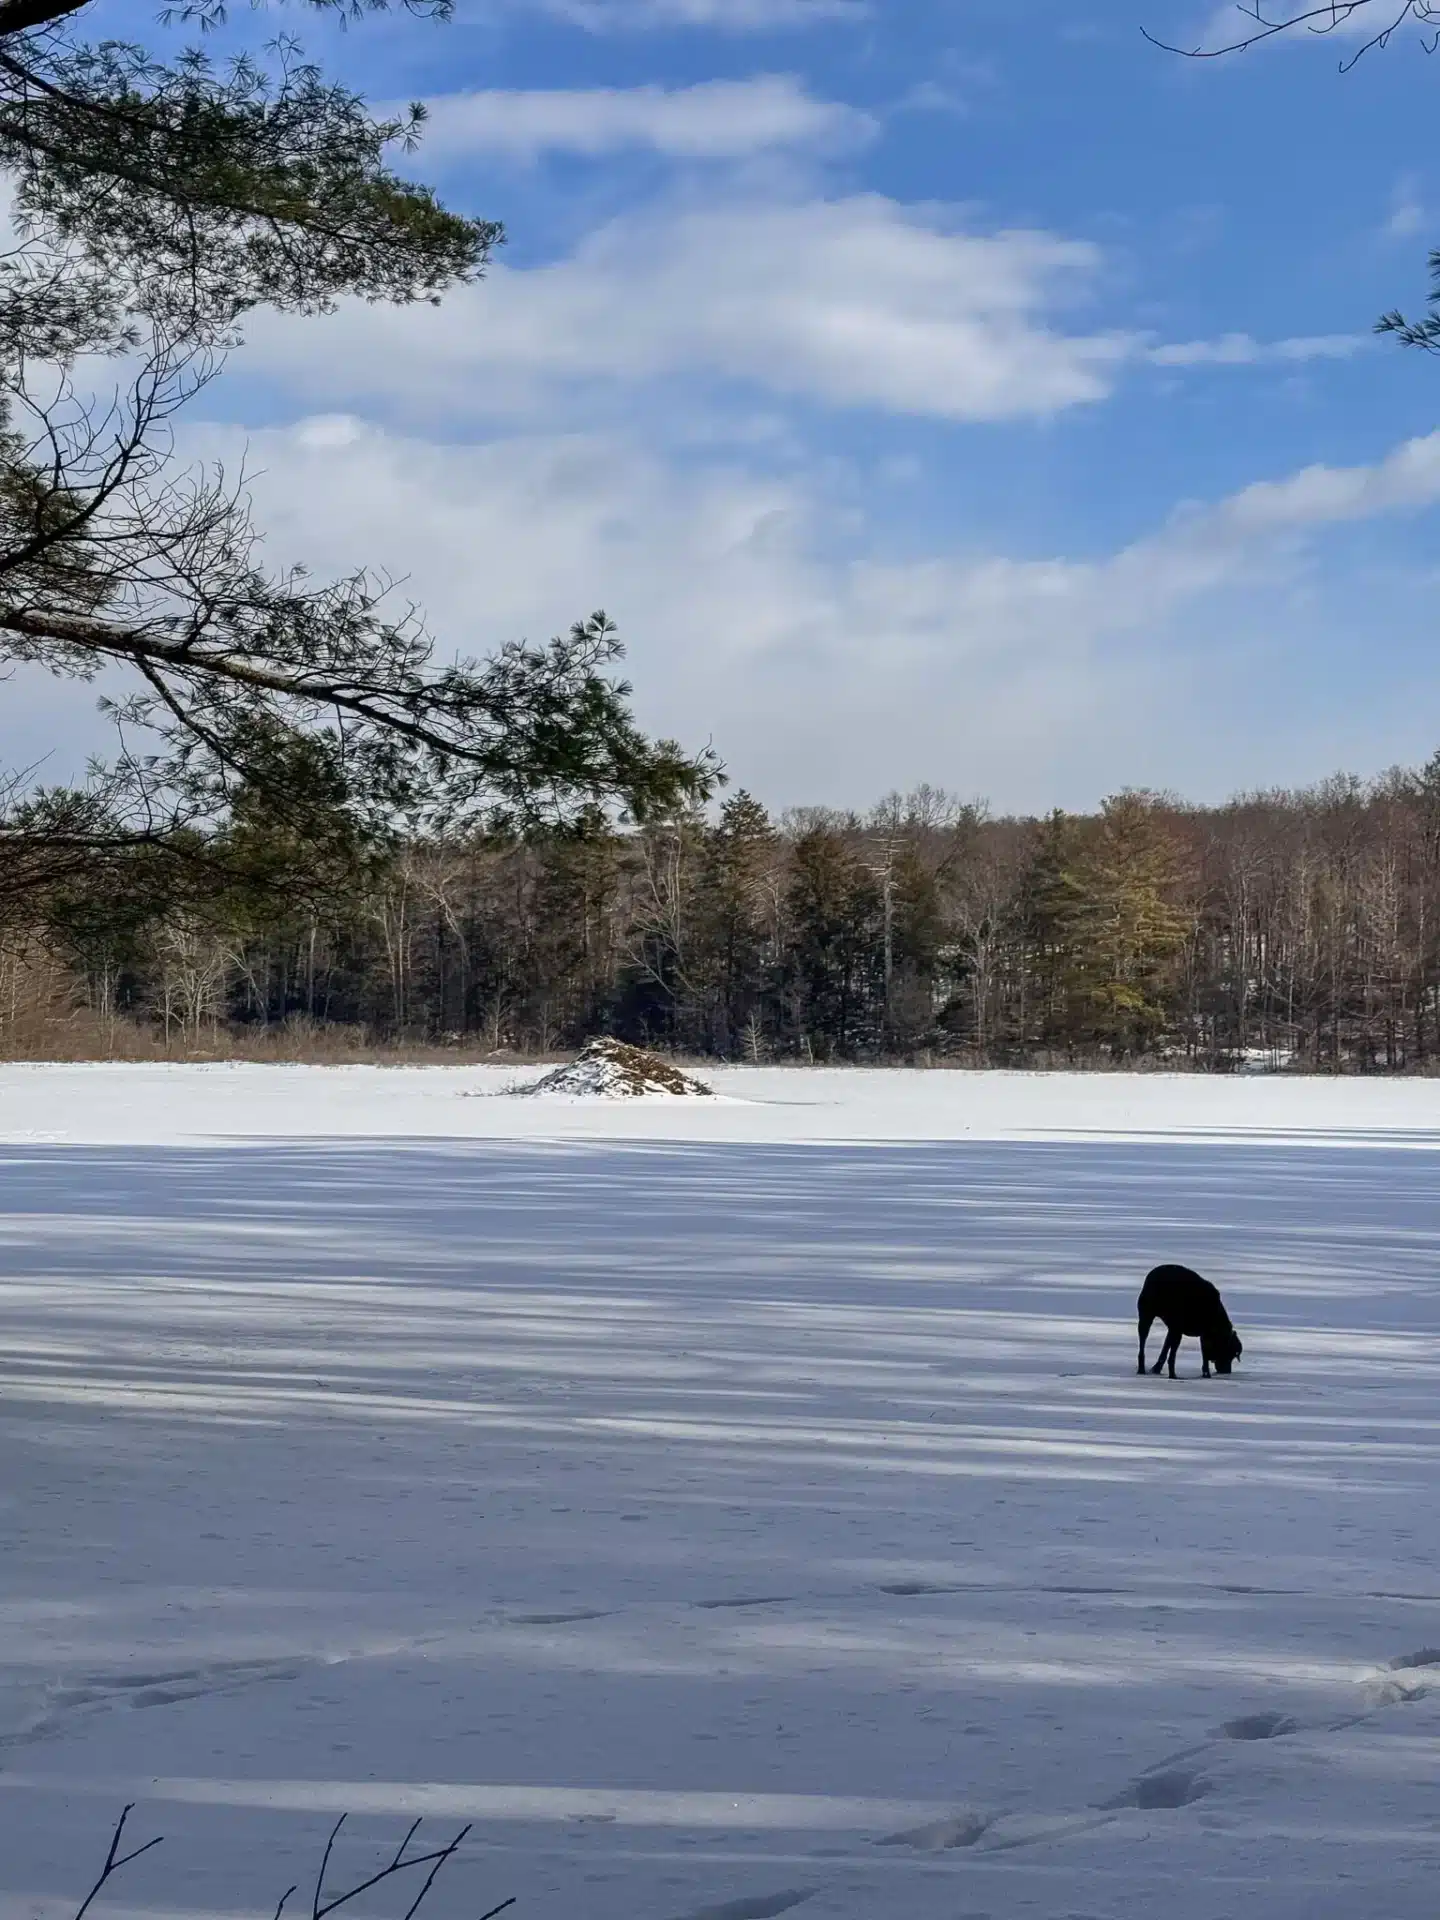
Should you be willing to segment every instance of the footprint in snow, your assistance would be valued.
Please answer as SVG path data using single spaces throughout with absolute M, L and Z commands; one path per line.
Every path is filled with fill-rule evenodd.
M 228 1693 L 247 1685 L 272 1680 L 298 1678 L 303 1670 L 303 1663 L 256 1660 L 220 1663 L 207 1668 L 93 1675 L 71 1685 L 61 1685 L 51 1696 L 51 1706 L 59 1711 L 116 1705 L 137 1709 L 175 1704 L 213 1694 Z
M 937 1852 L 967 1848 L 975 1845 L 991 1825 L 993 1817 L 966 1810 L 947 1818 L 883 1838 L 875 1844 L 887 1847 L 906 1847 L 925 1852 Z
M 526 1614 L 513 1616 L 513 1624 L 532 1626 L 552 1626 L 585 1622 L 609 1617 L 608 1610 L 590 1609 L 581 1609 L 563 1612 Z
M 811 1898 L 815 1888 L 779 1892 L 771 1895 L 740 1899 L 706 1907 L 678 1917 L 678 1920 L 773 1920 Z
M 1298 1731 L 1298 1723 L 1290 1716 L 1274 1711 L 1243 1716 L 1225 1723 L 1220 1729 L 1221 1735 L 1228 1739 L 1242 1741 L 1263 1741 L 1288 1735 Z
M 729 1610 L 750 1608 L 788 1603 L 792 1597 L 787 1595 L 756 1595 L 698 1601 L 694 1604 L 701 1610 Z
M 976 1845 L 976 1852 L 982 1854 L 1003 1853 L 1073 1839 L 1108 1826 L 1114 1818 L 1114 1809 L 1098 1809 L 1086 1815 L 1012 1815 L 997 1817 Z
M 1175 1769 L 1141 1776 L 1112 1800 L 1102 1804 L 1106 1810 L 1134 1809 L 1148 1811 L 1179 1809 L 1194 1803 L 1212 1791 L 1212 1783 L 1199 1772 L 1187 1769 Z

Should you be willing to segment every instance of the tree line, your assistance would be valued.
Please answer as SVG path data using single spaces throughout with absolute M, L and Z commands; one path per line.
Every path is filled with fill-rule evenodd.
M 22 1051 L 40 1002 L 50 1017 L 185 1052 L 281 1032 L 525 1054 L 571 1049 L 599 1033 L 714 1061 L 1084 1065 L 1166 1063 L 1220 1071 L 1250 1064 L 1329 1071 L 1424 1071 L 1440 1057 L 1440 754 L 1427 767 L 1196 806 L 1144 791 L 1116 794 L 1095 813 L 1002 818 L 931 787 L 889 797 L 865 814 L 803 808 L 774 817 L 749 793 L 635 826 L 593 810 L 558 824 L 301 844 L 284 818 L 240 807 L 214 843 L 192 846 L 201 885 L 178 887 L 175 858 L 73 875 L 11 915 L 0 940 L 0 1027 L 8 1052 Z
M 599 613 L 542 646 L 515 641 L 487 659 L 453 658 L 371 572 L 328 581 L 267 564 L 240 474 L 189 469 L 175 459 L 175 423 L 236 350 L 252 313 L 320 314 L 349 299 L 405 305 L 480 279 L 505 235 L 498 221 L 449 209 L 393 163 L 423 132 L 424 108 L 381 118 L 282 39 L 264 52 L 220 50 L 224 0 L 183 0 L 160 17 L 211 39 L 159 59 L 140 44 L 85 37 L 89 0 L 0 0 L 0 152 L 11 230 L 0 255 L 0 670 L 35 665 L 72 680 L 106 675 L 121 746 L 82 783 L 50 788 L 0 776 L 0 1044 L 13 1055 L 86 1031 L 92 1048 L 215 1046 L 221 1038 L 303 1031 L 531 1051 L 570 1046 L 599 1031 L 718 1059 L 1186 1060 L 1220 1067 L 1258 1057 L 1328 1067 L 1416 1068 L 1436 1054 L 1435 768 L 1198 809 L 1148 794 L 1118 794 L 1095 815 L 1003 820 L 925 788 L 858 815 L 809 810 L 774 818 L 743 792 L 715 812 L 719 761 L 638 730 L 614 625 Z M 1309 29 L 1374 26 L 1360 53 L 1438 17 L 1432 0 L 1310 0 L 1272 19 L 1250 9 L 1240 37 L 1210 54 Z M 1440 255 L 1428 311 L 1379 323 L 1410 346 L 1440 351 Z M 312 9 L 356 19 L 387 0 L 305 0 Z M 452 0 L 401 0 L 408 14 L 444 21 Z

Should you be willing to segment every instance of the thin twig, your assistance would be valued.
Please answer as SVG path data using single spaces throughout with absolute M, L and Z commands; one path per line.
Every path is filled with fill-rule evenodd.
M 1281 19 L 1269 18 L 1261 9 L 1260 0 L 1243 0 L 1236 10 L 1256 24 L 1236 39 L 1216 47 L 1180 47 L 1162 40 L 1142 25 L 1140 30 L 1144 37 L 1162 50 L 1198 60 L 1213 60 L 1245 51 L 1292 30 L 1301 29 L 1322 37 L 1338 31 L 1373 0 L 1326 0 Z M 1384 48 L 1407 19 L 1422 24 L 1435 22 L 1440 14 L 1434 0 L 1399 0 L 1399 11 L 1362 43 L 1356 52 L 1341 63 L 1341 72 L 1349 72 L 1368 51 Z
M 412 1920 L 427 1896 L 436 1877 L 446 1862 L 459 1847 L 470 1831 L 468 1823 L 460 1832 L 448 1848 L 438 1854 L 420 1890 L 404 1916 L 404 1920 Z
M 163 1836 L 158 1836 L 122 1856 L 119 1849 L 127 1819 L 134 1810 L 134 1802 L 124 1807 L 115 1827 L 105 1861 L 100 1874 L 76 1913 L 74 1920 L 81 1920 L 109 1879 L 122 1868 L 161 1843 Z
M 400 1873 L 416 1867 L 430 1869 L 402 1920 L 414 1920 L 444 1865 L 452 1859 L 473 1828 L 465 1824 L 448 1844 L 423 1854 L 407 1857 L 407 1851 L 423 1821 L 419 1818 L 414 1821 L 387 1864 L 352 1887 L 328 1900 L 324 1896 L 324 1885 L 337 1840 L 348 1816 L 342 1813 L 330 1832 L 321 1861 L 312 1902 L 312 1920 L 319 1920 Z M 117 1872 L 162 1842 L 163 1836 L 157 1836 L 124 1854 L 120 1851 L 127 1819 L 134 1810 L 133 1803 L 124 1807 L 115 1827 L 101 1872 L 73 1919 L 82 1920 L 99 1893 Z M 493 1920 L 517 1904 L 513 1895 L 481 1916 L 481 1920 Z M 281 1920 L 288 1903 L 299 1887 L 292 1884 L 280 1898 L 272 1920 Z
M 416 1819 L 387 1864 L 346 1891 L 328 1900 L 323 1899 L 323 1884 L 334 1843 L 343 1822 L 343 1815 L 331 1834 L 322 1863 L 312 1907 L 312 1920 L 322 1920 L 339 1908 L 400 1873 L 415 1868 L 430 1867 L 430 1872 L 403 1920 L 412 1920 L 442 1867 L 452 1858 L 471 1830 L 469 1823 L 462 1828 L 448 1845 L 420 1855 L 406 1857 L 406 1850 L 421 1824 L 421 1819 Z
M 319 1920 L 324 1880 L 335 1842 L 347 1817 L 343 1811 L 336 1822 L 325 1847 L 317 1878 L 315 1892 L 312 1904 L 312 1920 Z

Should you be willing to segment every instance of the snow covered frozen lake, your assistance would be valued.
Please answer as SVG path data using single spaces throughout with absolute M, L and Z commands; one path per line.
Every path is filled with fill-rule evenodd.
M 354 1878 L 420 1814 L 439 1839 L 469 1820 L 475 1831 L 423 1911 L 432 1920 L 470 1920 L 512 1894 L 515 1920 L 1151 1920 L 1434 1920 L 1440 1843 L 1440 1083 L 772 1071 L 710 1074 L 721 1101 L 595 1103 L 498 1098 L 517 1075 L 481 1070 L 0 1068 L 0 1920 L 72 1915 L 128 1799 L 136 1840 L 165 1834 L 91 1909 L 104 1917 L 269 1914 L 292 1881 L 310 1881 L 335 1815 L 349 1809 L 338 1873 Z M 1188 1261 L 1218 1282 L 1246 1345 L 1234 1377 L 1204 1382 L 1190 1341 L 1176 1382 L 1134 1376 L 1135 1296 L 1148 1265 Z

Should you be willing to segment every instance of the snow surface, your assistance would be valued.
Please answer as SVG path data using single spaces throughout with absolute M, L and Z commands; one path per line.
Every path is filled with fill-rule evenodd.
M 336 1813 L 350 1809 L 340 1871 L 357 1873 L 418 1814 L 476 1830 L 425 1911 L 466 1920 L 513 1892 L 516 1920 L 1043 1920 L 1432 1919 L 1440 1854 L 1440 1597 L 1435 1496 L 1440 1452 L 1440 1083 L 763 1071 L 715 1073 L 716 1101 L 552 1104 L 504 1099 L 505 1070 L 0 1068 L 0 1920 L 73 1914 L 126 1799 L 137 1839 L 166 1835 L 92 1910 L 98 1916 L 271 1915 L 281 1891 L 311 1874 Z M 1204 1382 L 1190 1342 L 1176 1382 L 1134 1376 L 1134 1296 L 1147 1266 L 1186 1259 L 1219 1282 L 1246 1346 L 1234 1377 Z

